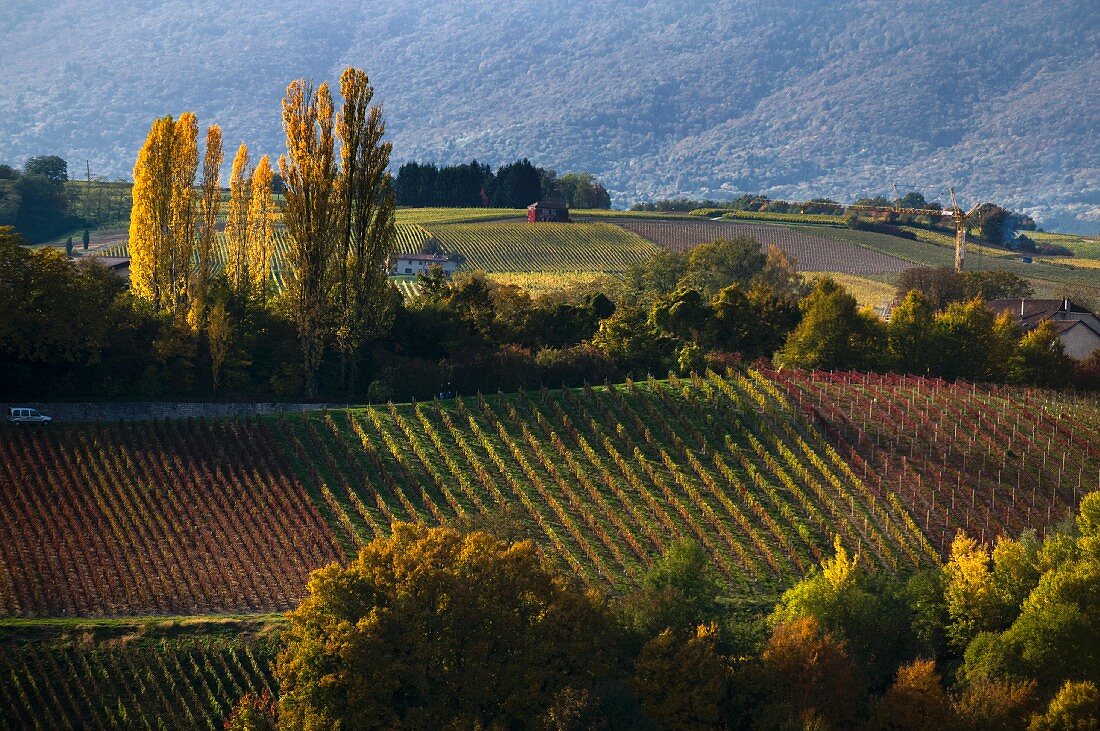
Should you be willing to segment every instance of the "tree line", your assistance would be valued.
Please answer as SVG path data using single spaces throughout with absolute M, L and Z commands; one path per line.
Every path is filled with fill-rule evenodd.
M 886 323 L 830 278 L 808 283 L 777 247 L 764 252 L 756 241 L 743 238 L 702 244 L 681 254 L 667 251 L 628 269 L 620 279 L 607 278 L 537 298 L 517 286 L 498 284 L 483 272 L 460 272 L 449 280 L 436 270 L 420 278 L 420 296 L 406 301 L 368 261 L 380 253 L 380 219 L 351 218 L 353 247 L 329 243 L 322 277 L 289 283 L 287 294 L 273 296 L 260 272 L 270 265 L 264 208 L 270 204 L 266 186 L 245 205 L 244 158 L 238 150 L 237 179 L 227 213 L 226 238 L 232 252 L 225 276 L 214 277 L 205 296 L 174 290 L 186 307 L 157 307 L 152 296 L 130 287 L 89 258 L 77 264 L 53 249 L 32 251 L 18 246 L 17 234 L 0 232 L 0 361 L 6 372 L 0 391 L 6 398 L 299 400 L 309 394 L 325 400 L 385 401 L 592 383 L 725 368 L 764 357 L 781 366 L 889 371 L 1036 385 L 1100 388 L 1100 354 L 1083 361 L 1070 361 L 1049 325 L 1022 334 L 1011 316 L 995 317 L 983 300 L 1031 295 L 1028 283 L 1009 273 L 913 269 L 899 277 L 898 304 Z M 196 266 L 187 285 L 199 293 L 206 269 Z M 345 213 L 334 236 L 342 238 L 349 224 Z M 307 390 L 307 368 L 314 370 L 313 391 Z M 204 247 L 202 224 L 194 240 Z M 365 276 L 379 279 L 363 290 Z M 253 176 L 266 177 L 261 163 Z
M 0 163 L 0 226 L 12 226 L 31 243 L 41 243 L 76 229 L 85 228 L 84 239 L 88 237 L 87 230 L 106 224 L 127 221 L 131 205 L 130 186 L 123 182 L 110 182 L 100 178 L 80 180 L 70 178 L 67 161 L 56 155 L 40 155 L 28 159 L 21 169 Z
M 279 698 L 246 696 L 227 719 L 227 729 L 428 728 L 840 729 L 1087 729 L 1100 725 L 1100 612 L 1095 597 L 1100 569 L 1100 492 L 1084 497 L 1077 515 L 1041 538 L 1030 532 L 985 546 L 960 531 L 945 562 L 906 576 L 874 571 L 837 538 L 834 554 L 776 599 L 732 595 L 696 543 L 673 542 L 634 587 L 613 598 L 586 591 L 542 562 L 534 545 L 503 517 L 503 541 L 469 522 L 441 528 L 395 523 L 391 536 L 376 538 L 346 565 L 334 564 L 314 572 L 305 597 L 294 611 L 274 671 L 279 683 Z
M 499 167 L 494 173 L 489 165 L 474 160 L 466 164 L 439 167 L 431 163 L 407 162 L 400 167 L 394 180 L 394 189 L 398 205 L 416 207 L 473 207 L 524 208 L 540 199 L 552 199 L 580 209 L 610 209 L 610 194 L 589 172 L 569 173 L 560 176 L 552 169 L 536 167 L 526 158 Z

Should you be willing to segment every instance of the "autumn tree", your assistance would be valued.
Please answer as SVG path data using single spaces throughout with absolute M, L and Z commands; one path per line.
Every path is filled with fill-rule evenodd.
M 289 84 L 283 103 L 283 122 L 286 135 L 287 153 L 279 158 L 280 175 L 285 185 L 284 224 L 286 228 L 288 245 L 286 257 L 288 268 L 286 302 L 297 329 L 302 356 L 306 395 L 311 398 L 316 394 L 316 374 L 324 355 L 326 328 L 329 324 L 329 299 L 333 275 L 333 264 L 339 242 L 340 204 L 335 146 L 333 105 L 328 85 L 323 83 L 315 89 L 310 82 L 298 80 Z
M 234 157 L 230 181 L 230 198 L 225 230 L 227 253 L 225 271 L 231 293 L 241 301 L 247 297 L 250 278 L 249 273 L 249 226 L 250 198 L 252 186 L 252 173 L 249 167 L 249 152 L 246 144 L 242 143 Z
M 176 120 L 169 116 L 155 120 L 134 166 L 133 205 L 130 228 L 131 281 L 134 292 L 151 301 L 158 310 L 178 313 L 186 303 L 194 244 L 195 223 L 193 186 L 197 167 L 197 119 L 187 111 Z
M 1052 700 L 1044 713 L 1035 716 L 1028 727 L 1029 731 L 1093 731 L 1100 728 L 1100 691 L 1095 683 L 1088 681 L 1075 682 L 1067 681 Z
M 883 323 L 872 313 L 860 310 L 854 297 L 831 277 L 823 277 L 800 303 L 803 319 L 789 335 L 782 348 L 775 353 L 774 360 L 779 367 L 851 369 L 867 369 L 880 365 L 885 353 L 886 332 Z
M 958 721 L 954 707 L 942 685 L 940 675 L 936 673 L 934 661 L 920 659 L 899 668 L 894 682 L 884 695 L 877 714 L 878 728 L 896 730 L 922 731 L 926 729 L 936 729 L 947 731 L 956 727 Z
M 727 661 L 718 651 L 718 628 L 713 625 L 699 625 L 693 635 L 686 638 L 667 628 L 644 646 L 637 659 L 631 684 L 647 717 L 657 722 L 662 729 L 701 729 L 725 727 L 726 705 L 732 673 Z
M 344 387 L 349 390 L 357 353 L 364 337 L 386 314 L 383 295 L 387 284 L 385 263 L 393 247 L 395 201 L 388 166 L 391 144 L 382 142 L 385 129 L 381 104 L 372 105 L 374 90 L 364 71 L 348 67 L 342 75 L 340 82 L 343 106 L 337 117 L 336 135 L 341 144 L 341 167 L 338 182 L 342 205 L 343 229 L 338 246 L 337 317 L 336 344 L 341 356 L 341 374 Z
M 260 159 L 251 177 L 251 187 L 247 220 L 248 228 L 247 244 L 248 260 L 247 267 L 251 294 L 257 298 L 262 307 L 267 302 L 271 287 L 271 270 L 274 253 L 274 232 L 276 212 L 272 186 L 273 172 L 268 155 L 264 155 Z
M 221 128 L 217 125 L 210 125 L 207 130 L 202 179 L 200 185 L 200 193 L 196 243 L 195 270 L 192 277 L 190 300 L 196 322 L 202 321 L 212 279 L 217 229 L 217 219 L 220 203 L 220 170 L 223 159 Z
M 463 533 L 451 528 L 396 523 L 390 536 L 372 540 L 346 568 L 335 563 L 314 572 L 300 605 L 291 613 L 286 648 L 279 657 L 275 671 L 280 683 L 280 727 L 288 729 L 353 728 L 530 728 L 564 699 L 583 697 L 605 670 L 605 640 L 610 621 L 601 603 L 541 564 L 535 545 L 529 541 L 507 544 L 479 531 Z
M 756 687 L 757 703 L 752 714 L 757 728 L 844 728 L 853 726 L 861 714 L 865 697 L 856 677 L 855 669 L 845 650 L 844 644 L 823 630 L 813 617 L 804 617 L 779 624 L 774 629 L 762 653 L 759 666 L 751 670 L 750 682 Z

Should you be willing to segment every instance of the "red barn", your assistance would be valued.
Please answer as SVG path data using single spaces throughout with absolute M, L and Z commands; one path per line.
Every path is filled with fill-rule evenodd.
M 563 203 L 544 201 L 538 201 L 528 206 L 528 222 L 569 222 L 569 213 L 568 206 Z

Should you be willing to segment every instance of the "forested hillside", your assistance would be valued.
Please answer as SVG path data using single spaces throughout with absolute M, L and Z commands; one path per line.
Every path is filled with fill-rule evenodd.
M 790 198 L 888 193 L 891 182 L 941 198 L 950 183 L 972 200 L 994 200 L 1037 216 L 1041 223 L 1095 229 L 1100 218 L 1096 125 L 1100 8 L 1097 4 L 1034 0 L 935 2 L 727 0 L 719 3 L 615 2 L 592 7 L 559 0 L 499 4 L 479 0 L 434 4 L 322 1 L 305 6 L 280 0 L 259 6 L 238 1 L 211 6 L 178 0 L 160 3 L 9 0 L 0 10 L 6 40 L 0 48 L 0 161 L 18 165 L 29 156 L 56 152 L 78 169 L 87 158 L 95 174 L 129 175 L 140 141 L 153 117 L 187 109 L 224 127 L 227 141 L 251 140 L 260 152 L 277 152 L 281 143 L 277 102 L 287 82 L 302 75 L 328 79 L 345 63 L 367 69 L 384 103 L 396 161 L 487 162 L 496 166 L 526 155 L 537 165 L 596 173 L 619 204 L 655 195 L 757 191 Z

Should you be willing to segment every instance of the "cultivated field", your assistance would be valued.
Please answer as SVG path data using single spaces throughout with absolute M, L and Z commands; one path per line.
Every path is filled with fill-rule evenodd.
M 278 646 L 270 639 L 250 640 L 203 636 L 142 640 L 140 625 L 132 635 L 100 642 L 88 638 L 94 628 L 87 626 L 51 639 L 0 644 L 0 727 L 7 729 L 23 728 L 54 729 L 117 728 L 220 729 L 235 702 L 246 693 L 277 692 L 270 668 Z
M 466 268 L 497 272 L 594 272 L 615 273 L 624 271 L 628 266 L 643 261 L 658 250 L 652 243 L 621 228 L 604 223 L 497 223 L 431 225 L 426 227 L 430 234 L 441 243 L 446 251 L 461 254 L 466 257 Z
M 813 417 L 856 472 L 881 490 L 892 490 L 916 518 L 926 536 L 944 552 L 957 530 L 965 530 L 986 540 L 1056 523 L 1073 513 L 1083 494 L 1100 488 L 1100 400 L 1040 390 L 952 383 L 937 379 L 869 374 L 785 371 L 771 373 L 790 404 Z
M 797 268 L 802 272 L 831 271 L 852 274 L 871 274 L 896 273 L 912 266 L 910 262 L 895 256 L 817 235 L 813 232 L 775 225 L 730 223 L 714 221 L 660 221 L 615 219 L 615 224 L 633 232 L 661 246 L 677 251 L 683 251 L 693 246 L 718 239 L 743 236 L 755 239 L 765 246 L 775 244 L 797 262 Z
M 629 589 L 675 538 L 698 541 L 734 592 L 768 601 L 830 554 L 834 535 L 873 566 L 900 573 L 940 559 L 958 528 L 990 541 L 1003 531 L 1040 530 L 1064 518 L 1086 491 L 1100 489 L 1100 400 L 1066 394 L 874 374 L 753 371 L 572 390 L 556 390 L 251 419 L 0 428 L 0 519 L 5 539 L 0 546 L 0 728 L 215 728 L 245 691 L 274 690 L 269 665 L 280 643 L 271 611 L 289 608 L 303 593 L 308 570 L 345 557 L 396 521 L 453 522 L 534 539 L 545 559 L 589 585 L 614 592 Z M 196 615 L 247 613 L 247 618 L 140 618 L 133 615 Z
M 287 464 L 267 422 L 256 420 L 197 422 L 189 420 L 126 424 L 56 424 L 47 429 L 4 428 L 0 433 L 0 610 L 6 616 L 97 616 L 285 610 L 297 602 L 309 571 L 344 554 L 306 489 Z

